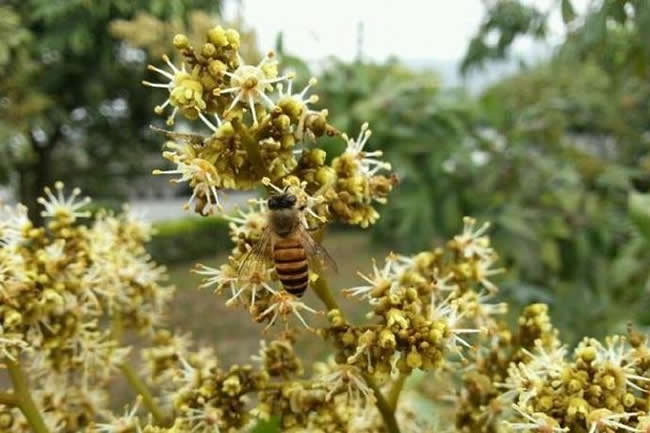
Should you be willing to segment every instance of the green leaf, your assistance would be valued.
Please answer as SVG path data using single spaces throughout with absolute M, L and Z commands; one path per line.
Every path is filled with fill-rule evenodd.
M 252 431 L 252 433 L 280 433 L 279 424 L 279 420 L 275 418 L 270 419 L 272 420 L 266 421 L 260 420 Z
M 633 192 L 631 192 L 628 197 L 628 207 L 631 219 L 635 222 L 638 228 L 648 241 L 650 241 L 650 194 L 644 194 Z
M 561 4 L 561 8 L 562 18 L 565 24 L 569 23 L 575 19 L 576 15 L 575 11 L 571 2 L 571 0 L 562 0 Z

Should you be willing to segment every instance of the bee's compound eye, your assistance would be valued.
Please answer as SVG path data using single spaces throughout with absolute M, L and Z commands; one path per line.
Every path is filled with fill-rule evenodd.
M 271 209 L 277 209 L 279 204 L 277 198 L 278 197 L 272 197 L 268 199 L 267 204 L 270 210 Z
M 291 206 L 295 205 L 297 200 L 295 195 L 288 195 L 287 198 L 287 203 Z

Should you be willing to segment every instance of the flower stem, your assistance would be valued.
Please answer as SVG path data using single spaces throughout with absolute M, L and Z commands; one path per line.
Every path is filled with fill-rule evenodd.
M 405 382 L 408 376 L 404 373 L 400 373 L 397 379 L 393 384 L 388 394 L 387 401 L 389 406 L 393 412 L 396 410 L 400 394 L 403 388 Z
M 161 426 L 168 426 L 169 422 L 163 412 L 157 404 L 152 394 L 146 385 L 135 372 L 132 366 L 127 363 L 120 365 L 120 369 L 129 383 L 142 398 L 144 404 L 152 414 L 157 424 Z
M 161 426 L 169 426 L 168 420 L 164 413 L 157 404 L 151 392 L 145 383 L 140 378 L 134 370 L 132 366 L 125 361 L 119 368 L 132 388 L 141 396 L 144 404 L 151 413 L 157 424 Z M 124 330 L 121 317 L 118 312 L 114 312 L 111 318 L 111 332 L 113 339 L 119 343 L 122 338 Z
M 45 424 L 41 415 L 31 395 L 27 378 L 19 364 L 15 361 L 7 358 L 5 363 L 14 387 L 14 394 L 11 395 L 12 399 L 23 414 L 34 433 L 50 433 Z
M 251 163 L 256 173 L 260 178 L 266 176 L 267 171 L 260 153 L 259 144 L 243 124 L 240 119 L 236 118 L 232 120 L 233 127 L 242 140 L 245 147 L 248 159 Z
M 314 272 L 318 275 L 318 279 L 312 284 L 312 288 L 321 301 L 322 301 L 329 311 L 330 310 L 338 309 L 340 312 L 340 309 L 337 302 L 331 293 L 327 279 L 324 276 L 322 266 L 318 263 L 314 263 Z
M 390 405 L 373 379 L 368 375 L 364 373 L 364 377 L 368 385 L 374 392 L 377 401 L 376 404 L 379 411 L 383 419 L 386 428 L 389 433 L 401 433 L 395 417 L 394 410 Z
M 368 385 L 374 392 L 377 403 L 377 407 L 382 417 L 388 433 L 401 433 L 396 420 L 394 412 L 395 406 L 390 404 L 386 399 L 370 375 L 364 374 L 364 378 Z M 327 279 L 323 276 L 323 270 L 321 265 L 316 263 L 313 270 L 318 274 L 318 278 L 312 286 L 312 288 L 316 294 L 329 310 L 337 309 L 343 313 L 334 297 L 332 296 Z M 398 390 L 397 396 L 400 394 Z M 395 396 L 395 401 L 398 399 Z

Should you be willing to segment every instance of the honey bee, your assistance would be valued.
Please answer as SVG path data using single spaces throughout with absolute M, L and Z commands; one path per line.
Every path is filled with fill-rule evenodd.
M 314 264 L 314 260 L 318 260 L 323 267 L 336 271 L 336 264 L 327 251 L 312 238 L 301 215 L 304 209 L 296 206 L 297 199 L 295 195 L 288 193 L 284 193 L 270 197 L 268 201 L 268 223 L 260 239 L 247 254 L 244 258 L 239 268 L 239 276 L 249 275 L 263 265 L 270 262 L 275 266 L 275 270 L 285 290 L 294 296 L 301 297 L 309 286 L 309 266 Z
M 150 125 L 151 130 L 157 133 L 164 134 L 168 138 L 172 140 L 179 141 L 194 146 L 198 147 L 202 147 L 210 141 L 211 137 L 193 133 L 182 133 L 163 129 Z

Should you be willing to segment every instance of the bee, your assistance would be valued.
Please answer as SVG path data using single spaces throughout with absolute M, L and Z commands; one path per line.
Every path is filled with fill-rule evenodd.
M 150 125 L 151 130 L 157 133 L 164 134 L 169 139 L 185 143 L 193 146 L 194 147 L 203 147 L 210 141 L 211 137 L 193 133 L 182 133 L 163 129 Z
M 267 225 L 259 241 L 252 247 L 244 258 L 239 268 L 239 276 L 248 276 L 261 265 L 271 262 L 275 266 L 275 270 L 285 290 L 294 296 L 301 297 L 305 292 L 309 284 L 309 273 L 310 263 L 314 266 L 314 260 L 318 260 L 322 266 L 336 271 L 336 263 L 325 249 L 315 241 L 309 233 L 302 214 L 303 208 L 296 206 L 297 200 L 295 195 L 288 193 L 271 196 L 267 202 L 269 211 Z

